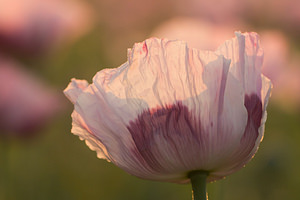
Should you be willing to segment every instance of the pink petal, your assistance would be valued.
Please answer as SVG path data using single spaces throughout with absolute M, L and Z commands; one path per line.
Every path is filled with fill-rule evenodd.
M 97 88 L 93 84 L 88 87 L 85 90 L 77 99 L 74 112 L 72 116 L 73 122 L 77 128 L 72 130 L 73 133 L 88 141 L 89 145 L 88 145 L 92 150 L 96 150 L 98 157 L 112 161 L 113 163 L 129 172 L 133 171 L 137 174 L 139 174 L 141 170 L 143 175 L 148 170 L 150 170 L 143 166 L 143 163 L 138 162 L 136 156 L 132 153 L 131 149 L 136 148 L 131 137 L 128 137 L 129 133 L 119 116 L 116 115 L 109 103 Z
M 216 52 L 221 55 L 224 55 L 226 58 L 231 60 L 230 72 L 240 81 L 245 91 L 245 93 L 249 95 L 253 93 L 257 94 L 260 98 L 261 84 L 261 70 L 263 58 L 263 51 L 260 46 L 259 37 L 256 33 L 249 33 L 241 34 L 240 32 L 236 32 L 236 38 L 230 39 L 232 40 L 227 40 L 224 44 L 220 46 Z
M 92 150 L 97 152 L 97 157 L 100 158 L 105 159 L 110 162 L 109 157 L 107 151 L 105 147 L 99 140 L 96 136 L 94 136 L 92 132 L 91 132 L 86 124 L 80 115 L 75 111 L 72 114 L 72 119 L 73 119 L 71 132 L 78 136 L 81 140 L 85 140 L 86 143 L 88 147 Z
M 86 80 L 78 80 L 73 78 L 67 87 L 64 91 L 64 93 L 70 101 L 74 104 L 75 104 L 78 97 L 89 84 L 88 83 Z

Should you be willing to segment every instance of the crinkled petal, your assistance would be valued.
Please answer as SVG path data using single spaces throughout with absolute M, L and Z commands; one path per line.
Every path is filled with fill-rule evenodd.
M 100 142 L 98 138 L 94 136 L 85 123 L 81 116 L 75 111 L 72 114 L 72 118 L 73 120 L 72 124 L 72 128 L 71 132 L 78 136 L 81 140 L 85 140 L 86 143 L 88 147 L 92 150 L 97 152 L 97 157 L 103 159 L 107 159 L 105 160 L 110 161 L 109 158 L 107 151 L 104 145 Z
M 75 110 L 73 116 L 73 124 L 78 124 L 81 129 L 86 129 L 89 135 L 84 135 L 86 132 L 80 135 L 81 137 L 86 139 L 90 145 L 89 146 L 92 150 L 96 150 L 99 157 L 109 160 L 121 168 L 130 173 L 140 177 L 143 175 L 150 176 L 154 172 L 142 161 L 144 160 L 137 155 L 135 155 L 135 146 L 125 125 L 107 101 L 106 97 L 91 83 L 78 98 L 75 105 Z M 79 135 L 78 129 L 72 129 L 72 133 Z M 94 138 L 98 140 L 95 146 Z
M 261 74 L 262 61 L 263 57 L 263 52 L 259 45 L 259 36 L 255 33 L 244 33 L 246 34 L 236 33 L 236 38 L 227 41 L 218 48 L 217 52 L 232 60 L 232 63 L 230 67 L 230 71 L 238 81 L 242 84 L 245 98 L 244 103 L 247 110 L 248 116 L 247 124 L 239 146 L 233 153 L 231 158 L 227 161 L 233 164 L 227 166 L 223 171 L 217 170 L 217 173 L 222 173 L 226 175 L 230 174 L 244 166 L 254 155 L 257 150 L 260 143 L 263 138 L 264 128 L 267 115 L 266 109 L 272 85 L 270 81 L 266 77 Z
M 178 41 L 161 40 L 153 38 L 137 44 L 129 52 L 129 62 L 110 73 L 106 73 L 111 70 L 100 71 L 94 79 L 94 83 L 112 109 L 127 126 L 137 147 L 137 152 L 153 170 L 162 174 L 178 174 L 182 179 L 185 175 L 185 169 L 193 170 L 200 168 L 209 170 L 213 169 L 222 156 L 231 153 L 238 144 L 243 135 L 247 119 L 247 113 L 243 103 L 244 98 L 241 84 L 232 77 L 230 78 L 227 89 L 227 79 L 230 62 L 223 57 L 209 51 L 201 52 L 195 49 L 188 49 L 184 42 Z M 170 134 L 175 131 L 186 135 L 185 139 L 180 135 Z M 236 102 L 236 106 L 232 108 L 232 102 Z M 172 136 L 166 138 L 166 134 Z M 150 128 L 146 127 L 149 122 Z
M 236 37 L 230 40 L 228 40 L 218 48 L 219 49 L 215 52 L 226 57 L 231 60 L 230 72 L 239 80 L 245 90 L 245 94 L 251 95 L 253 93 L 257 94 L 260 98 L 262 85 L 261 78 L 261 70 L 263 59 L 263 51 L 260 46 L 259 35 L 255 33 L 244 33 L 236 32 Z
M 69 100 L 74 104 L 75 104 L 78 97 L 89 84 L 88 83 L 86 80 L 80 80 L 73 78 L 72 77 L 71 81 L 67 87 L 64 91 L 64 93 Z
M 263 139 L 264 135 L 265 125 L 267 118 L 267 107 L 269 100 L 269 99 L 271 95 L 271 90 L 273 86 L 271 82 L 268 78 L 263 75 L 261 75 L 262 79 L 262 88 L 261 93 L 263 110 L 261 122 L 261 125 L 259 129 L 259 136 L 256 142 L 255 147 L 252 153 L 253 156 L 257 150 L 260 143 Z

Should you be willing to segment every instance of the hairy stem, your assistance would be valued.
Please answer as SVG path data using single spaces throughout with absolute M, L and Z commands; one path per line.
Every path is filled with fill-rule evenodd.
M 189 173 L 188 176 L 190 178 L 192 186 L 193 198 L 191 199 L 196 200 L 207 200 L 206 184 L 206 180 L 208 175 L 208 172 L 204 171 L 193 171 Z

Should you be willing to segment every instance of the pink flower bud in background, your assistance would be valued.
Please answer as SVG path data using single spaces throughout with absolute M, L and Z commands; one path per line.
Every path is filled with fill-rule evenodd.
M 267 77 L 271 79 L 274 86 L 272 93 L 274 102 L 287 111 L 294 111 L 300 108 L 300 64 L 299 55 L 296 53 L 292 53 L 287 37 L 279 31 L 268 30 L 261 32 L 261 40 L 265 50 L 265 57 L 262 71 Z
M 264 48 L 264 52 L 265 52 L 264 56 L 263 73 L 270 79 L 271 79 L 274 86 L 275 91 L 276 90 L 279 77 L 285 72 L 283 71 L 289 70 L 289 66 L 288 55 L 290 54 L 288 41 L 285 37 L 284 34 L 279 31 L 271 30 L 265 30 L 260 33 L 261 37 L 261 41 Z M 273 92 L 274 94 L 274 89 Z
M 7 134 L 12 135 L 27 136 L 39 130 L 44 125 L 62 109 L 62 103 L 60 97 L 57 93 L 50 89 L 42 82 L 29 73 L 22 70 L 17 64 L 12 61 L 0 56 L 0 137 Z
M 206 50 L 214 50 L 224 42 L 224 41 L 232 36 L 232 32 L 237 29 L 238 26 L 240 28 L 244 26 L 238 23 L 222 25 L 213 23 L 206 20 L 200 20 L 195 18 L 181 17 L 176 17 L 162 23 L 153 30 L 151 36 L 162 38 L 174 39 L 183 40 L 187 42 L 189 46 L 194 48 Z
M 198 17 L 200 18 L 219 23 L 226 23 L 234 21 L 238 18 L 239 18 L 240 14 L 244 12 L 247 8 L 244 1 L 242 0 L 212 0 L 208 1 L 204 0 L 177 0 L 177 11 L 182 14 L 188 16 Z
M 283 70 L 277 80 L 276 87 L 274 84 L 274 95 L 276 102 L 277 102 L 285 109 L 290 112 L 295 112 L 299 111 L 300 107 L 300 62 L 299 55 L 291 61 L 287 67 L 288 68 L 287 70 Z
M 92 22 L 92 16 L 90 8 L 82 2 L 65 0 L 10 0 L 6 1 L 0 1 L 0 46 L 9 50 L 28 54 L 37 54 L 44 53 L 53 48 L 71 41 L 86 33 L 91 28 Z
M 296 0 L 279 0 L 275 1 L 271 0 L 266 0 L 262 1 L 258 0 L 248 0 L 243 2 L 245 10 L 244 11 L 242 17 L 251 21 L 255 24 L 265 25 L 270 26 L 281 27 L 281 29 L 284 29 L 292 34 L 297 38 L 300 32 L 300 14 L 299 9 L 300 5 L 300 1 Z
M 185 42 L 181 41 L 152 38 L 140 43 L 136 43 L 133 48 L 128 50 L 128 61 L 118 68 L 101 70 L 94 76 L 92 84 L 88 85 L 86 81 L 73 79 L 65 90 L 65 94 L 74 104 L 75 108 L 72 114 L 72 133 L 79 136 L 91 149 L 96 151 L 98 157 L 110 161 L 132 175 L 146 179 L 182 183 L 189 182 L 188 173 L 195 170 L 208 171 L 208 181 L 218 180 L 242 168 L 254 155 L 263 137 L 266 118 L 266 110 L 271 88 L 271 83 L 261 72 L 263 57 L 263 52 L 260 46 L 259 37 L 256 33 L 236 33 L 236 37 L 223 43 L 216 51 L 201 51 L 194 48 L 189 48 Z

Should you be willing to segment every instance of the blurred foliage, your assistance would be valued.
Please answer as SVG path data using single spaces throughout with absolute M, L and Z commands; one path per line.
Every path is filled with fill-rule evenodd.
M 68 107 L 65 111 L 33 138 L 0 140 L 0 200 L 39 200 L 68 199 L 72 200 L 87 199 L 101 199 L 105 200 L 136 199 L 153 200 L 151 199 L 186 200 L 191 199 L 191 190 L 190 185 L 182 185 L 141 180 L 126 173 L 114 165 L 96 157 L 96 153 L 91 151 L 78 137 L 71 134 L 71 113 L 74 107 L 66 100 Z M 300 199 L 298 188 L 300 184 L 300 174 L 299 170 L 300 162 L 300 133 L 300 118 L 299 111 L 289 112 L 280 109 L 272 100 L 268 108 L 268 118 L 266 126 L 265 137 L 254 159 L 243 169 L 223 180 L 208 185 L 209 200 L 265 200 Z M 114 30 L 99 22 L 94 30 L 73 44 L 45 56 L 32 58 L 19 58 L 25 65 L 29 67 L 40 77 L 60 91 L 65 88 L 72 77 L 88 80 L 90 82 L 95 73 L 103 68 L 116 67 L 126 61 L 127 48 L 132 46 L 134 42 L 141 41 L 149 35 L 155 22 L 151 22 L 148 27 L 143 25 L 140 29 L 121 32 Z M 112 49 L 116 49 L 116 53 L 112 54 Z
M 90 151 L 84 143 L 70 133 L 71 123 L 70 114 L 72 110 L 71 104 L 68 111 L 47 128 L 42 135 L 27 141 L 1 141 L 1 157 L 0 174 L 1 178 L 0 191 L 0 199 L 50 199 L 107 199 L 111 200 L 128 199 L 141 199 L 150 200 L 154 199 L 185 200 L 191 199 L 191 192 L 190 185 L 184 185 L 147 181 L 139 179 L 128 174 L 112 164 L 97 158 L 95 152 Z M 265 137 L 254 159 L 243 169 L 223 180 L 208 185 L 209 200 L 254 199 L 259 200 L 300 199 L 298 188 L 300 183 L 299 160 L 300 148 L 298 144 L 300 127 L 298 115 L 287 114 L 270 104 L 269 110 L 269 116 L 266 127 Z

